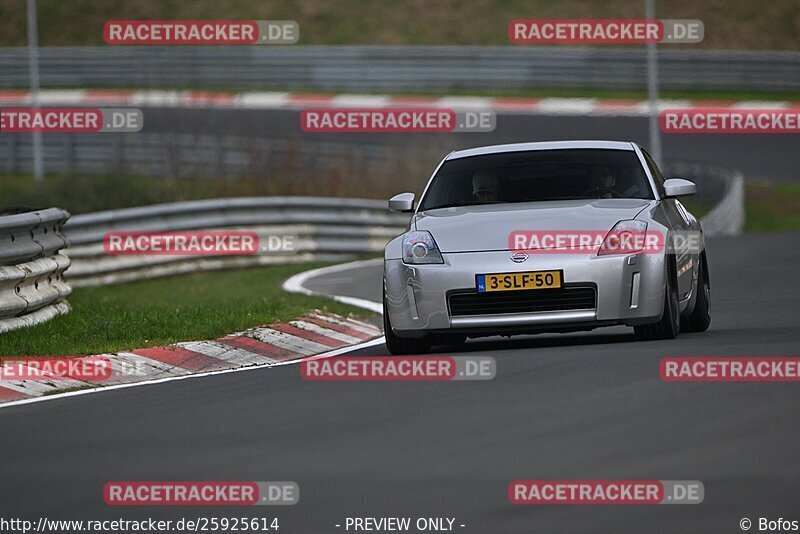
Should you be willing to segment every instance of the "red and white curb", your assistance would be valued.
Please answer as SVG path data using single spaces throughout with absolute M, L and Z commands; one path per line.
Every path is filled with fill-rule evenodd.
M 277 92 L 240 92 L 133 90 L 45 90 L 40 92 L 40 106 L 105 106 L 238 109 L 302 109 L 308 107 L 352 107 L 375 108 L 408 107 L 432 107 L 459 110 L 493 110 L 498 113 L 525 113 L 551 115 L 606 116 L 646 116 L 649 112 L 649 103 L 645 100 L 581 98 L 532 98 L 447 96 L 443 97 L 341 94 L 320 94 Z M 657 106 L 659 111 L 670 109 L 728 108 L 733 109 L 783 109 L 800 107 L 800 102 L 776 101 L 728 101 L 660 100 Z M 30 92 L 23 90 L 0 90 L 0 105 L 31 105 Z
M 381 329 L 366 322 L 321 311 L 314 311 L 296 320 L 251 329 L 214 340 L 176 343 L 177 344 L 81 358 L 107 358 L 111 363 L 112 372 L 108 378 L 87 381 L 54 375 L 41 379 L 0 380 L 0 403 L 18 404 L 64 390 L 79 388 L 96 388 L 111 389 L 129 384 L 152 383 L 201 374 L 213 374 L 249 368 L 280 365 L 293 362 L 310 356 L 325 357 L 348 351 L 355 346 L 370 346 L 383 341 Z M 87 390 L 74 391 L 77 395 Z

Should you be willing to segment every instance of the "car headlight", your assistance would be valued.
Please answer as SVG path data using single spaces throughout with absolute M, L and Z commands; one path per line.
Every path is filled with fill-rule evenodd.
M 606 235 L 602 244 L 598 251 L 598 256 L 606 255 L 625 254 L 636 254 L 642 252 L 646 245 L 651 245 L 647 241 L 647 223 L 636 220 L 621 220 Z
M 426 231 L 410 231 L 403 236 L 403 262 L 407 264 L 440 264 L 444 263 L 441 254 L 435 241 L 430 232 Z

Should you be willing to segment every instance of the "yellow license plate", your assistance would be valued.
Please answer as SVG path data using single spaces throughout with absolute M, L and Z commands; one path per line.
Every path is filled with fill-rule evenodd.
M 563 280 L 562 271 L 557 270 L 551 271 L 544 271 L 490 274 L 480 274 L 476 275 L 477 292 L 524 290 L 555 288 L 561 288 L 563 285 Z

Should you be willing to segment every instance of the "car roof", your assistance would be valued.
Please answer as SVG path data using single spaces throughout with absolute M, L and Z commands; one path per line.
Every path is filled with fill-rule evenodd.
M 537 142 L 519 143 L 487 146 L 479 147 L 452 152 L 444 159 L 448 160 L 481 155 L 511 152 L 542 150 L 573 149 L 601 149 L 634 151 L 634 144 L 630 142 L 609 141 L 597 140 L 572 140 L 570 141 L 559 141 Z

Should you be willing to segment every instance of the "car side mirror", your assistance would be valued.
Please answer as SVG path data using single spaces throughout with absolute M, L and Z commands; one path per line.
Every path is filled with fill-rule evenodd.
M 683 179 L 677 178 L 673 178 L 665 181 L 663 186 L 664 188 L 666 198 L 677 198 L 677 197 L 693 195 L 696 193 L 696 186 L 693 182 Z
M 410 212 L 414 210 L 414 206 L 415 194 L 411 192 L 405 192 L 396 195 L 389 199 L 388 204 L 389 209 L 393 211 L 404 212 Z

